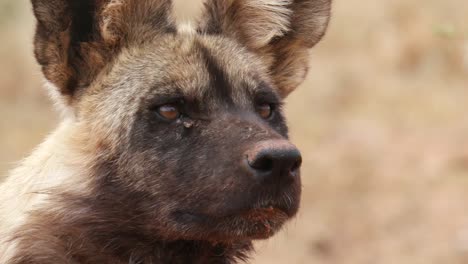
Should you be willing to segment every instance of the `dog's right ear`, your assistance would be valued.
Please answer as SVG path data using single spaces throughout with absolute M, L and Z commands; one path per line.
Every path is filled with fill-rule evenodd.
M 171 16 L 171 0 L 32 0 L 33 10 L 37 20 L 37 28 L 34 42 L 35 50 L 35 55 L 47 80 L 55 86 L 67 104 L 71 105 L 81 90 L 90 85 L 101 71 L 123 47 L 137 41 L 141 42 L 153 39 L 160 34 L 175 31 Z

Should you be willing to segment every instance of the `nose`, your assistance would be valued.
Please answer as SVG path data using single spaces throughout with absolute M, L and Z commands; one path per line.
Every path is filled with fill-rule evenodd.
M 272 140 L 259 143 L 249 150 L 247 152 L 247 162 L 249 166 L 254 173 L 254 175 L 258 180 L 265 181 L 272 181 L 293 180 L 297 177 L 302 161 L 301 154 L 297 148 L 286 140 Z

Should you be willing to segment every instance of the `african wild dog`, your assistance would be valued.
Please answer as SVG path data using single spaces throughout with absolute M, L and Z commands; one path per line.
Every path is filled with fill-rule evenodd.
M 282 100 L 304 80 L 307 70 L 308 52 L 323 36 L 329 20 L 330 0 L 207 0 L 202 18 L 193 28 L 178 28 L 171 15 L 171 0 L 31 0 L 38 25 L 35 40 L 35 55 L 49 84 L 55 100 L 65 109 L 64 119 L 59 127 L 8 179 L 0 188 L 0 264 L 51 263 L 232 263 L 245 259 L 252 248 L 252 240 L 269 238 L 298 211 L 301 188 L 299 173 L 301 158 L 299 151 L 287 140 L 287 129 L 281 110 Z

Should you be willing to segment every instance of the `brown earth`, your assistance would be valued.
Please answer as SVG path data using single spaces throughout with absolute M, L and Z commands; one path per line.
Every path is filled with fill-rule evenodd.
M 468 0 L 434 0 L 418 1 L 396 0 L 336 0 L 334 4 L 334 16 L 328 36 L 313 52 L 310 73 L 307 81 L 288 101 L 287 112 L 294 142 L 302 149 L 304 158 L 304 186 L 303 205 L 299 217 L 275 238 L 258 244 L 258 256 L 251 262 L 258 264 L 292 263 L 357 264 L 442 264 L 468 264 L 468 118 Z M 28 1 L 0 0 L 0 145 L 0 174 L 4 175 L 42 139 L 56 124 L 58 119 L 41 85 L 41 76 L 32 54 L 33 21 Z M 179 1 L 181 16 L 189 16 L 198 5 L 197 1 Z

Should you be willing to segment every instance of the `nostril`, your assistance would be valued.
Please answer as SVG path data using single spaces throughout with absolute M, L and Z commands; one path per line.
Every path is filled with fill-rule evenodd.
M 290 173 L 295 174 L 296 174 L 296 173 L 300 168 L 302 164 L 302 160 L 300 156 L 298 156 L 298 157 L 291 167 L 289 171 Z
M 271 157 L 264 155 L 261 156 L 256 158 L 254 161 L 250 162 L 249 163 L 250 167 L 251 167 L 256 170 L 264 172 L 268 172 L 273 170 L 274 168 L 274 161 Z

